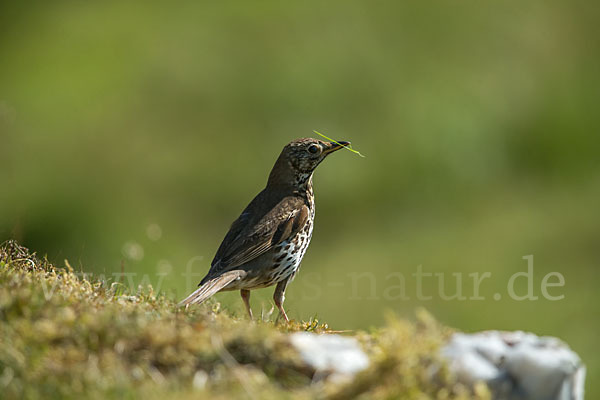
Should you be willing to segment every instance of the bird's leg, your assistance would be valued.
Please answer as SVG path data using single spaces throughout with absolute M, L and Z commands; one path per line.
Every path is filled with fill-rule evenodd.
M 273 298 L 276 305 L 280 312 L 278 318 L 282 316 L 288 324 L 289 320 L 285 311 L 283 305 L 285 298 L 285 291 L 288 283 L 288 279 L 279 282 L 276 287 Z
M 239 291 L 244 302 L 246 309 L 251 320 L 253 319 L 253 314 L 251 309 L 249 300 L 250 298 L 250 290 L 242 289 Z

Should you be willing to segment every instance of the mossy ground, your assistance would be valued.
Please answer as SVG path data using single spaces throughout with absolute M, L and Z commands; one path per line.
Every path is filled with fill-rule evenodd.
M 485 389 L 474 393 L 453 381 L 438 358 L 438 348 L 451 331 L 424 314 L 414 323 L 390 318 L 387 326 L 372 332 L 352 332 L 360 341 L 372 360 L 371 366 L 349 382 L 336 383 L 314 379 L 314 371 L 303 363 L 288 342 L 288 333 L 296 331 L 332 332 L 317 320 L 280 325 L 273 321 L 252 321 L 230 315 L 214 301 L 186 310 L 179 309 L 173 300 L 153 292 L 151 287 L 140 288 L 137 293 L 129 293 L 118 283 L 85 279 L 70 268 L 57 268 L 13 242 L 7 242 L 0 249 L 0 392 L 3 399 L 116 398 L 233 398 L 372 398 L 441 399 L 488 398 Z

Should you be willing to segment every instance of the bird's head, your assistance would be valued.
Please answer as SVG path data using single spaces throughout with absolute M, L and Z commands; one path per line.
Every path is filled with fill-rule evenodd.
M 330 142 L 323 141 L 313 138 L 300 138 L 292 141 L 284 147 L 271 173 L 269 180 L 269 184 L 294 184 L 303 185 L 312 175 L 317 166 L 330 154 L 350 144 L 351 143 L 346 141 Z

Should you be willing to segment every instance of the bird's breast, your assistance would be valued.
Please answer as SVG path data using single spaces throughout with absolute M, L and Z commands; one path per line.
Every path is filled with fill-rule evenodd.
M 271 267 L 267 277 L 267 283 L 271 285 L 285 279 L 293 279 L 300 265 L 310 242 L 312 236 L 314 211 L 311 209 L 311 214 L 304 226 L 291 238 L 281 243 L 274 248 Z

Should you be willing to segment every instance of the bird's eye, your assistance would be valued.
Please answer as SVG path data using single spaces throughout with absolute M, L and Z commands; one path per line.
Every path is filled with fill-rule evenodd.
M 308 148 L 308 152 L 312 153 L 310 154 L 315 154 L 319 153 L 320 149 L 320 147 L 314 144 L 309 147 Z

